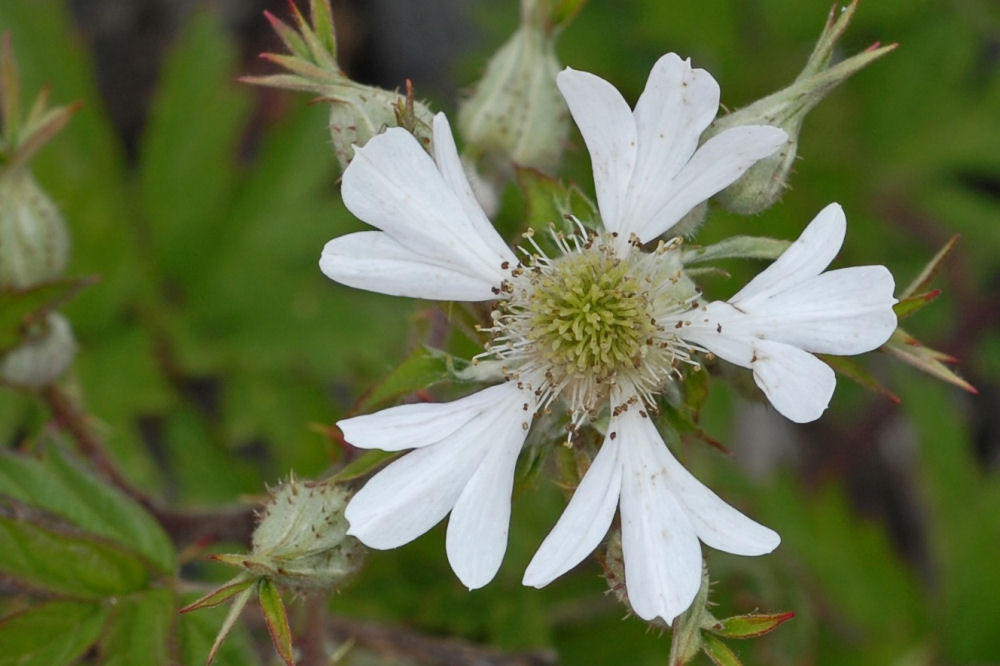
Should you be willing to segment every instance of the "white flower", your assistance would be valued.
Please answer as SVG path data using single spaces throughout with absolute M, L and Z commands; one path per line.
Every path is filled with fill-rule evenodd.
M 740 514 L 695 480 L 673 458 L 648 416 L 656 394 L 704 351 L 749 368 L 777 409 L 797 421 L 817 417 L 829 400 L 833 381 L 808 352 L 859 353 L 880 345 L 894 329 L 892 277 L 880 266 L 822 273 L 843 239 L 843 216 L 838 207 L 827 208 L 787 252 L 730 301 L 705 304 L 681 265 L 677 242 L 660 243 L 652 253 L 639 246 L 668 230 L 695 206 L 736 180 L 747 168 L 782 145 L 785 133 L 763 125 L 726 130 L 698 148 L 699 136 L 718 110 L 718 87 L 708 74 L 671 54 L 659 59 L 633 113 L 614 87 L 592 75 L 566 69 L 557 80 L 591 153 L 603 231 L 554 236 L 562 255 L 549 258 L 529 236 L 529 256 L 519 263 L 475 202 L 444 115 L 434 118 L 434 160 L 406 130 L 390 129 L 361 148 L 343 175 L 343 197 L 348 210 L 378 229 L 333 239 L 324 249 L 319 265 L 330 278 L 348 285 L 389 294 L 444 300 L 496 301 L 487 354 L 503 363 L 505 382 L 450 403 L 405 405 L 338 422 L 348 442 L 363 448 L 415 449 L 377 473 L 347 506 L 350 532 L 373 548 L 393 548 L 414 539 L 451 513 L 446 542 L 449 560 L 459 579 L 471 589 L 484 585 L 496 574 L 505 551 L 515 462 L 535 413 L 565 404 L 571 430 L 607 411 L 611 414 L 606 439 L 565 512 L 529 566 L 524 583 L 542 586 L 573 566 L 597 546 L 620 509 L 628 596 L 637 615 L 670 621 L 693 601 L 701 578 L 700 541 L 735 554 L 758 555 L 777 547 L 779 535 Z
M 752 369 L 755 381 L 775 408 L 790 420 L 801 423 L 815 420 L 824 412 L 835 389 L 834 370 L 808 352 L 853 356 L 876 348 L 886 341 L 896 327 L 893 277 L 884 266 L 853 267 L 823 272 L 841 248 L 846 232 L 846 220 L 841 206 L 832 203 L 823 209 L 794 243 L 780 257 L 729 300 L 712 302 L 686 322 L 682 337 L 705 348 L 729 362 Z

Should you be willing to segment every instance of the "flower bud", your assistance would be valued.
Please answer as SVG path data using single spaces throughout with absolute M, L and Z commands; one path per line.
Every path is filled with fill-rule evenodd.
M 741 178 L 713 198 L 736 214 L 753 215 L 765 210 L 779 200 L 787 185 L 787 180 L 797 154 L 798 136 L 805 117 L 833 88 L 878 58 L 895 48 L 896 44 L 880 47 L 876 44 L 859 54 L 830 66 L 834 47 L 846 29 L 857 7 L 859 0 L 855 0 L 837 16 L 836 11 L 831 11 L 824 29 L 804 69 L 791 85 L 748 106 L 717 119 L 703 135 L 703 141 L 728 128 L 747 125 L 769 125 L 779 127 L 787 131 L 788 139 L 784 146 L 774 154 L 756 163 Z
M 337 60 L 336 38 L 329 0 L 310 0 L 309 20 L 300 12 L 294 3 L 289 3 L 295 24 L 289 25 L 265 11 L 266 16 L 287 50 L 288 54 L 262 53 L 262 57 L 282 67 L 286 72 L 274 75 L 242 77 L 242 81 L 259 85 L 314 93 L 332 105 L 329 122 L 330 132 L 335 154 L 341 167 L 345 168 L 354 155 L 353 146 L 363 146 L 370 138 L 390 127 L 399 126 L 411 131 L 429 151 L 431 147 L 433 113 L 425 104 L 415 100 L 411 86 L 408 81 L 406 94 L 361 84 L 351 80 L 339 67 Z
M 522 2 L 521 26 L 491 59 L 472 96 L 460 106 L 458 117 L 459 128 L 468 148 L 475 155 L 489 157 L 491 166 L 509 170 L 508 162 L 548 171 L 557 166 L 566 143 L 569 129 L 568 109 L 556 85 L 556 75 L 561 68 L 555 53 L 555 33 L 544 2 Z
M 298 482 L 293 478 L 273 491 L 261 514 L 260 520 L 252 538 L 252 554 L 217 556 L 222 561 L 242 566 L 253 573 L 266 576 L 279 585 L 303 592 L 333 589 L 358 570 L 365 552 L 359 541 L 346 533 L 349 526 L 343 512 L 350 494 L 340 486 L 322 482 Z
M 59 210 L 49 196 L 38 185 L 28 170 L 24 167 L 0 170 L 0 288 L 24 289 L 61 276 L 67 262 L 70 243 L 68 229 Z
M 43 323 L 38 324 L 26 333 L 21 344 L 0 356 L 0 382 L 17 388 L 36 389 L 50 384 L 56 380 L 68 369 L 74 358 L 77 346 L 68 320 L 58 313 L 49 313 Z
M 344 83 L 330 86 L 322 98 L 330 103 L 329 130 L 335 154 L 342 169 L 346 167 L 354 156 L 354 146 L 362 146 L 370 139 L 389 127 L 400 126 L 408 130 L 429 150 L 432 145 L 433 113 L 425 104 L 412 98 L 412 90 L 405 97 L 394 91 L 354 83 L 345 78 Z

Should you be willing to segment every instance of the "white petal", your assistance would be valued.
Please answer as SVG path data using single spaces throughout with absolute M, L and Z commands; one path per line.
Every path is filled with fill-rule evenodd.
M 812 355 L 793 346 L 777 342 L 759 341 L 756 345 L 755 358 L 751 365 L 755 382 L 763 391 L 777 411 L 794 422 L 801 423 L 810 422 L 819 418 L 828 405 L 834 391 L 836 380 L 834 371 L 826 364 Z
M 701 585 L 702 567 L 701 551 L 697 536 L 684 508 L 669 489 L 666 471 L 660 464 L 655 448 L 664 446 L 661 438 L 647 418 L 643 418 L 633 409 L 622 415 L 619 436 L 623 438 L 622 449 L 623 473 L 621 495 L 622 545 L 625 568 L 626 588 L 631 606 L 640 617 L 649 621 L 658 616 L 668 622 L 689 607 Z
M 468 396 L 450 402 L 440 403 L 418 403 L 395 406 L 370 414 L 339 420 L 336 425 L 343 431 L 345 440 L 356 447 L 370 449 L 374 448 L 391 451 L 422 447 L 441 441 L 455 432 L 485 411 L 495 409 L 496 405 L 510 396 L 511 386 L 506 383 L 481 390 Z
M 451 189 L 435 163 L 410 133 L 400 128 L 391 128 L 371 139 L 363 148 L 356 148 L 355 156 L 344 172 L 342 184 L 342 197 L 347 208 L 360 219 L 386 232 L 396 241 L 410 251 L 446 265 L 462 265 L 491 284 L 499 284 L 503 277 L 500 265 L 512 257 L 512 253 L 498 254 L 495 241 L 484 241 L 481 227 L 469 221 L 459 195 Z
M 413 451 L 393 462 L 374 476 L 352 499 L 345 512 L 350 525 L 349 532 L 370 547 L 380 549 L 393 548 L 408 542 L 430 529 L 453 508 L 463 489 L 486 458 L 495 444 L 497 433 L 511 429 L 511 423 L 516 422 L 516 429 L 523 434 L 522 424 L 532 413 L 521 410 L 520 403 L 528 393 L 518 390 L 513 384 L 505 383 L 478 393 L 478 399 L 484 399 L 480 394 L 491 392 L 497 399 L 458 429 L 440 441 Z
M 505 258 L 513 264 L 516 263 L 516 257 L 496 231 L 481 207 L 473 191 L 458 153 L 450 126 L 444 113 L 439 112 L 434 118 L 433 130 L 434 136 L 434 159 L 447 185 L 455 194 L 465 214 L 464 219 L 469 223 L 470 227 L 497 255 Z
M 780 542 L 780 537 L 776 532 L 750 519 L 719 498 L 715 493 L 701 483 L 676 460 L 665 444 L 655 449 L 660 464 L 667 474 L 667 485 L 685 508 L 700 540 L 713 548 L 738 555 L 759 555 L 771 552 Z
M 481 301 L 497 298 L 492 289 L 501 283 L 489 281 L 493 276 L 479 270 L 472 270 L 463 262 L 449 263 L 450 257 L 429 258 L 411 251 L 383 232 L 369 231 L 349 234 L 329 241 L 324 247 L 319 264 L 322 271 L 328 277 L 344 285 L 390 295 L 442 300 Z
M 776 260 L 729 300 L 740 307 L 751 307 L 755 299 L 768 295 L 821 273 L 832 261 L 842 246 L 846 232 L 846 218 L 840 205 L 832 202 L 819 212 L 796 241 Z
M 413 540 L 441 521 L 451 509 L 469 478 L 486 454 L 489 441 L 482 438 L 453 437 L 439 443 L 412 451 L 389 465 L 372 477 L 352 499 L 345 510 L 345 515 L 350 525 L 349 532 L 371 548 L 380 549 L 394 548 Z
M 883 266 L 861 266 L 830 271 L 795 284 L 765 300 L 757 300 L 755 309 L 748 313 L 748 320 L 763 338 L 787 343 L 808 351 L 844 355 L 860 354 L 875 349 L 886 341 L 895 329 L 897 322 L 892 306 L 896 301 L 893 297 L 894 281 L 890 272 Z
M 628 205 L 626 197 L 636 157 L 637 145 L 636 125 L 629 105 L 611 84 L 595 75 L 566 68 L 557 75 L 557 84 L 586 143 L 591 159 L 598 203 L 604 226 L 610 232 L 620 231 L 626 222 L 624 215 Z
M 775 152 L 787 139 L 786 133 L 778 128 L 767 126 L 742 126 L 726 130 L 713 137 L 702 145 L 672 181 L 660 184 L 660 189 L 650 188 L 637 193 L 635 200 L 639 206 L 633 210 L 634 219 L 629 230 L 646 242 L 665 232 L 696 206 L 734 182 L 757 161 Z
M 689 60 L 685 61 L 673 53 L 662 56 L 653 66 L 645 88 L 636 105 L 634 113 L 638 140 L 638 154 L 632 186 L 632 196 L 650 194 L 674 177 L 689 160 L 697 148 L 701 133 L 708 127 L 718 111 L 720 93 L 718 84 L 706 70 L 692 68 Z
M 608 435 L 555 526 L 545 539 L 527 567 L 523 579 L 523 584 L 541 588 L 574 567 L 597 547 L 609 529 L 618 505 L 622 472 L 619 452 L 621 439 L 616 430 L 616 419 L 612 418 Z
M 450 515 L 446 541 L 446 549 L 451 566 L 462 583 L 470 589 L 476 589 L 488 583 L 496 575 L 506 550 L 511 508 L 511 497 L 516 460 L 527 434 L 523 425 L 531 412 L 524 412 L 518 402 L 523 399 L 519 394 L 505 404 L 503 415 L 483 437 L 490 440 L 489 451 L 460 494 Z

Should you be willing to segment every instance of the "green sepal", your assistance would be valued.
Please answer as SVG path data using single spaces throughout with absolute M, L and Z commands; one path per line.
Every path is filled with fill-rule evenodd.
M 702 634 L 702 651 L 718 666 L 742 666 L 742 663 L 732 649 L 722 641 L 716 637 L 709 634 Z
M 178 610 L 178 613 L 186 613 L 204 608 L 212 607 L 224 603 L 251 586 L 255 583 L 254 579 L 246 576 L 245 574 L 240 574 L 227 583 Z
M 206 666 L 210 666 L 218 652 L 222 644 L 233 628 L 239 616 L 255 590 L 257 586 L 248 586 L 236 595 L 232 605 L 218 632 L 207 657 L 206 662 Z
M 978 394 L 978 390 L 947 367 L 944 363 L 956 363 L 957 359 L 949 355 L 926 346 L 901 328 L 897 328 L 888 341 L 880 348 L 900 360 L 928 374 L 960 388 L 974 394 Z
M 329 480 L 339 482 L 345 482 L 365 476 L 403 454 L 401 451 L 384 451 L 375 449 L 366 452 L 348 464 L 332 476 Z
M 286 610 L 283 602 L 277 589 L 271 581 L 265 578 L 259 581 L 257 586 L 259 602 L 274 646 L 278 654 L 288 666 L 294 666 L 294 651 L 291 632 L 288 622 Z
M 708 246 L 691 248 L 682 250 L 682 263 L 686 265 L 732 258 L 774 260 L 778 257 L 791 245 L 791 241 L 766 237 L 748 236 L 744 235 L 731 237 L 717 243 Z
M 941 293 L 940 289 L 933 290 L 907 297 L 902 298 L 892 307 L 899 321 L 912 315 L 921 310 L 935 300 Z
M 900 295 L 900 301 L 916 296 L 916 293 L 925 291 L 940 269 L 944 260 L 950 253 L 956 245 L 959 238 L 957 234 L 949 239 Z
M 794 611 L 774 614 L 747 614 L 729 617 L 718 621 L 706 629 L 712 633 L 729 638 L 744 639 L 759 637 L 771 632 L 783 623 L 795 617 Z
M 900 398 L 887 387 L 880 382 L 855 360 L 850 357 L 816 354 L 819 358 L 833 368 L 835 372 L 853 381 L 866 388 L 882 395 L 897 404 L 901 402 Z
M 429 387 L 447 379 L 454 374 L 454 361 L 446 354 L 429 349 L 424 346 L 416 349 L 384 378 L 360 399 L 352 411 L 356 413 L 367 413 L 384 406 L 394 403 L 400 398 Z

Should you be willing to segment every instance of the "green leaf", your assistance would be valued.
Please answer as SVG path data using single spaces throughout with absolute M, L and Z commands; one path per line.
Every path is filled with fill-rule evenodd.
M 417 349 L 361 399 L 354 410 L 359 413 L 367 413 L 397 400 L 402 397 L 423 389 L 448 378 L 450 373 L 447 357 L 433 352 L 422 347 Z
M 285 607 L 277 589 L 271 581 L 265 578 L 260 580 L 258 587 L 258 599 L 275 649 L 288 666 L 294 666 L 294 651 L 291 633 L 288 623 Z
M 0 620 L 0 666 L 61 666 L 75 663 L 98 638 L 109 612 L 107 607 L 96 604 L 56 601 L 34 606 Z
M 731 648 L 719 639 L 708 634 L 704 634 L 702 638 L 702 648 L 706 655 L 718 666 L 742 666 L 742 663 Z
M 148 224 L 159 270 L 182 286 L 210 266 L 220 239 L 219 233 L 236 181 L 235 159 L 243 125 L 249 110 L 249 100 L 232 80 L 236 64 L 236 52 L 215 17 L 206 11 L 194 14 L 167 59 L 140 149 L 140 193 L 143 213 Z
M 709 631 L 725 637 L 742 639 L 759 637 L 772 631 L 780 625 L 794 617 L 794 611 L 775 614 L 747 614 L 729 617 L 718 621 L 715 625 L 708 627 Z
M 21 340 L 23 327 L 35 321 L 42 321 L 44 314 L 72 298 L 81 290 L 97 281 L 95 277 L 80 277 L 76 278 L 66 278 L 45 282 L 23 290 L 0 289 L 0 354 L 18 345 Z
M 367 451 L 340 470 L 332 477 L 332 480 L 341 482 L 355 479 L 366 475 L 377 468 L 398 457 L 404 453 L 399 451 L 383 451 L 378 449 Z
M 161 573 L 171 573 L 174 568 L 174 549 L 170 540 L 155 519 L 133 500 L 83 469 L 80 463 L 61 452 L 57 446 L 51 446 L 43 459 L 32 458 L 7 451 L 0 451 L 0 495 L 5 495 L 59 516 L 81 530 L 110 539 L 141 554 Z
M 790 241 L 765 237 L 745 236 L 734 236 L 722 241 L 708 246 L 688 249 L 682 252 L 682 261 L 685 265 L 731 258 L 756 259 L 776 259 L 791 245 Z
M 171 657 L 172 629 L 176 611 L 175 598 L 171 591 L 161 589 L 120 600 L 115 612 L 109 622 L 108 628 L 99 645 L 102 666 L 132 666 L 140 663 L 146 666 L 166 666 L 176 663 Z
M 131 553 L 95 537 L 63 531 L 0 514 L 0 574 L 31 587 L 35 587 L 54 593 L 87 598 L 99 598 L 131 592 L 144 588 L 149 582 L 148 572 L 142 560 Z M 23 514 L 26 509 L 20 508 L 17 513 Z

